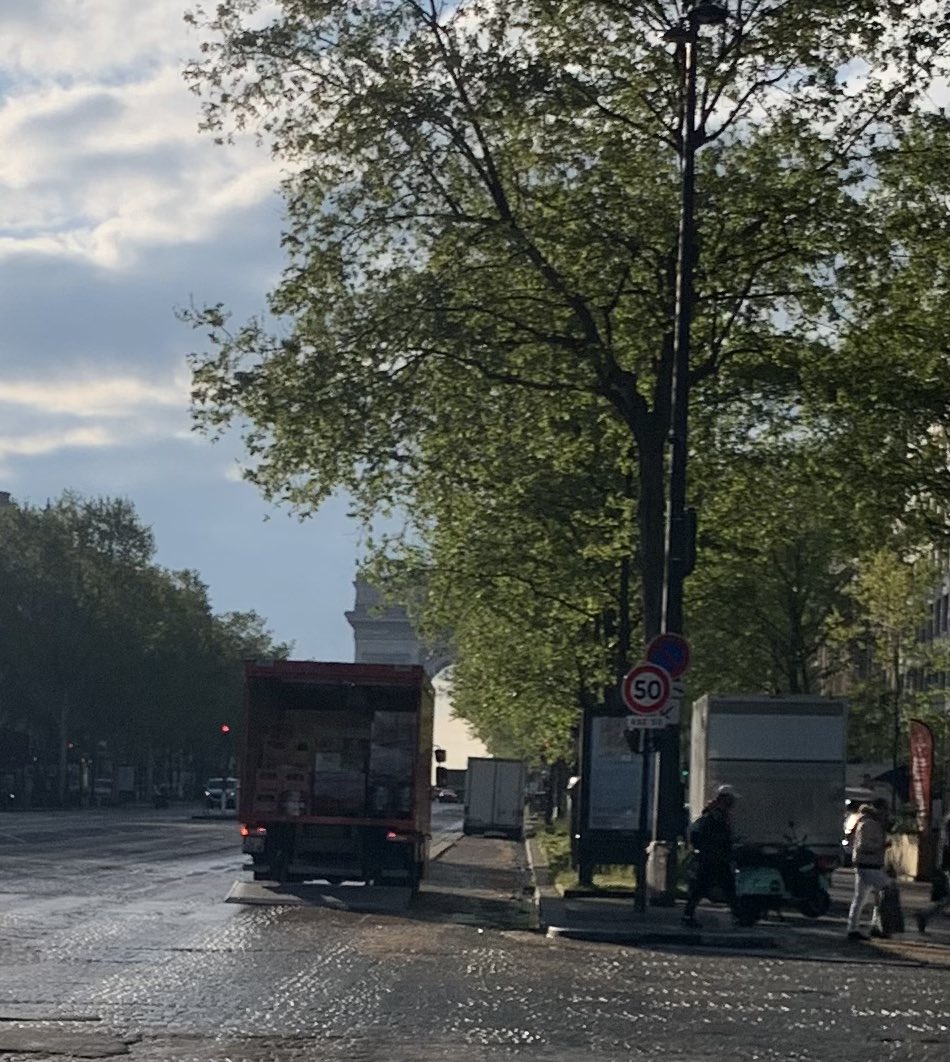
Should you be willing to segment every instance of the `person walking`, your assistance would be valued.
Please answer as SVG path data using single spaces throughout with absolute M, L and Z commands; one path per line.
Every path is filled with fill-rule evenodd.
M 695 917 L 696 908 L 701 898 L 709 896 L 713 889 L 718 888 L 723 894 L 731 909 L 735 910 L 736 894 L 732 855 L 733 838 L 731 817 L 738 795 L 731 785 L 720 785 L 715 798 L 704 807 L 701 815 L 690 830 L 690 841 L 696 854 L 696 869 L 690 888 L 682 921 L 684 925 L 695 928 L 701 924 Z
M 873 893 L 874 899 L 870 929 L 870 937 L 881 938 L 888 936 L 881 923 L 881 904 L 884 892 L 892 884 L 884 869 L 886 842 L 886 801 L 877 798 L 873 803 L 860 805 L 859 816 L 853 832 L 854 896 L 850 907 L 847 928 L 847 940 L 862 940 L 867 939 L 858 927 L 869 895 Z

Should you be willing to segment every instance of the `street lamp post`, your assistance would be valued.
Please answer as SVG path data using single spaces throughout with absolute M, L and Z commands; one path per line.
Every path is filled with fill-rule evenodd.
M 689 385 L 691 329 L 695 298 L 694 273 L 696 263 L 695 180 L 697 86 L 696 53 L 701 25 L 722 25 L 727 20 L 727 10 L 718 4 L 702 0 L 692 7 L 681 23 L 667 34 L 667 39 L 676 42 L 682 50 L 685 86 L 682 125 L 682 170 L 671 412 L 671 459 L 669 504 L 667 517 L 666 574 L 664 589 L 663 626 L 665 632 L 682 634 L 683 630 L 683 584 L 691 569 L 693 549 L 692 519 L 686 503 Z
M 696 125 L 697 97 L 697 72 L 696 55 L 701 27 L 723 25 L 729 17 L 725 7 L 710 0 L 699 0 L 692 5 L 681 21 L 664 36 L 667 41 L 677 44 L 682 60 L 684 91 L 681 128 L 682 167 L 671 403 L 671 455 L 669 501 L 667 515 L 663 618 L 663 632 L 683 634 L 683 584 L 692 569 L 695 546 L 695 513 L 686 506 L 690 353 L 691 327 L 695 301 L 694 276 L 697 252 L 695 218 L 695 156 L 699 146 Z M 666 728 L 660 737 L 660 766 L 657 836 L 663 841 L 674 842 L 680 832 L 682 812 L 679 760 L 679 726 Z

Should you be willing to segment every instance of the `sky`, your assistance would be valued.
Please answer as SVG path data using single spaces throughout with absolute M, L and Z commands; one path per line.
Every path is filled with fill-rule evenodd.
M 0 285 L 0 486 L 18 501 L 40 503 L 70 488 L 86 495 L 127 496 L 156 535 L 159 562 L 171 568 L 196 568 L 208 584 L 215 610 L 256 609 L 280 639 L 295 642 L 295 656 L 352 660 L 354 645 L 343 611 L 351 607 L 359 537 L 340 498 L 305 522 L 267 505 L 239 476 L 239 440 L 214 444 L 191 431 L 186 356 L 201 341 L 174 313 L 187 304 L 223 301 L 242 319 L 264 309 L 264 295 L 279 271 L 282 206 L 274 191 L 279 174 L 267 151 L 249 142 L 222 148 L 198 131 L 199 103 L 181 80 L 182 63 L 197 54 L 197 37 L 182 19 L 188 0 L 0 0 Z
M 160 565 L 197 570 L 208 585 L 215 611 L 257 610 L 280 641 L 292 642 L 298 659 L 353 660 L 353 637 L 343 613 L 352 607 L 360 537 L 343 498 L 334 499 L 307 521 L 270 506 L 240 476 L 241 447 L 237 437 L 214 444 L 191 430 L 187 354 L 202 342 L 175 314 L 187 305 L 223 302 L 239 321 L 260 312 L 283 263 L 279 247 L 283 210 L 275 191 L 280 174 L 267 151 L 249 141 L 223 148 L 198 131 L 200 105 L 180 76 L 184 62 L 197 55 L 198 38 L 182 19 L 189 0 L 0 0 L 0 269 L 0 487 L 21 503 L 41 504 L 68 489 L 89 496 L 125 496 L 155 533 Z M 436 741 L 449 750 L 448 765 L 464 767 L 467 756 L 485 754 L 461 721 L 453 719 L 445 678 L 437 684 Z

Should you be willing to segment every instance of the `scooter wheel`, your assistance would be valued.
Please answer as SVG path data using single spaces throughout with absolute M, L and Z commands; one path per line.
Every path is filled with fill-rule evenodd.
M 741 927 L 750 927 L 756 923 L 762 915 L 763 911 L 761 903 L 757 898 L 748 896 L 744 897 L 739 897 L 736 902 L 735 912 L 736 920 Z
M 815 919 L 819 918 L 826 914 L 830 908 L 831 900 L 829 893 L 825 890 L 819 890 L 799 903 L 799 909 L 804 916 Z

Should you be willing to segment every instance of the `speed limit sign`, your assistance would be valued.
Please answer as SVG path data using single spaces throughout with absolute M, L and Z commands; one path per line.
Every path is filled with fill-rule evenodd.
M 653 716 L 661 713 L 669 700 L 671 692 L 671 681 L 669 673 L 661 667 L 653 664 L 640 664 L 629 672 L 624 678 L 621 689 L 623 701 L 629 710 L 636 715 L 645 716 Z

